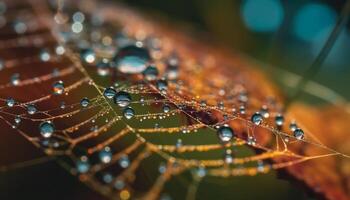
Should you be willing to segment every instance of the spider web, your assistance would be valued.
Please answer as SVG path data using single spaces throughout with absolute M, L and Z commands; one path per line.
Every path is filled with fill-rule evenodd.
M 72 36 L 78 38 L 72 43 L 63 40 L 67 26 L 57 24 L 52 20 L 79 9 L 71 5 L 63 11 L 62 2 L 57 1 L 58 13 L 52 13 L 45 2 L 34 1 L 30 2 L 12 1 L 7 3 L 10 14 L 5 15 L 8 21 L 16 20 L 19 16 L 27 25 L 25 33 L 16 33 L 3 27 L 2 37 L 7 39 L 1 41 L 0 46 L 2 56 L 5 60 L 4 67 L 1 71 L 1 77 L 10 77 L 15 73 L 19 73 L 19 82 L 14 84 L 7 80 L 0 85 L 1 96 L 0 119 L 37 147 L 41 149 L 50 157 L 55 157 L 67 170 L 93 189 L 110 198 L 122 199 L 137 198 L 151 199 L 166 198 L 165 194 L 170 193 L 167 184 L 176 177 L 189 176 L 191 180 L 179 181 L 188 189 L 184 195 L 188 199 L 195 199 L 198 184 L 207 177 L 232 178 L 238 176 L 253 176 L 273 170 L 280 169 L 313 159 L 337 155 L 349 157 L 324 145 L 311 133 L 305 130 L 305 139 L 297 139 L 287 127 L 293 121 L 287 115 L 283 127 L 277 128 L 273 119 L 284 110 L 279 99 L 266 98 L 270 92 L 257 87 L 259 83 L 250 84 L 253 80 L 244 79 L 253 72 L 236 70 L 237 75 L 224 84 L 220 82 L 220 69 L 216 74 L 218 80 L 212 80 L 214 76 L 195 77 L 202 70 L 210 70 L 217 65 L 210 56 L 203 62 L 186 55 L 181 44 L 177 45 L 162 32 L 156 36 L 163 44 L 162 49 L 154 52 L 156 57 L 162 55 L 155 63 L 165 77 L 164 58 L 176 51 L 180 58 L 179 80 L 169 82 L 166 92 L 159 91 L 154 81 L 146 81 L 138 76 L 117 75 L 104 77 L 98 76 L 95 66 L 81 61 L 76 41 L 90 40 L 85 32 L 90 31 L 89 24 L 84 24 L 84 32 Z M 106 7 L 99 8 L 108 20 L 100 28 L 103 36 L 101 40 L 108 44 L 117 26 L 125 30 L 129 37 L 141 41 L 154 37 L 154 27 L 121 7 L 115 7 L 113 13 Z M 132 97 L 131 106 L 136 113 L 130 120 L 123 117 L 123 110 L 103 95 L 104 89 L 113 85 L 116 90 L 128 92 Z M 217 136 L 218 127 L 229 124 L 236 133 L 236 137 L 228 143 L 221 143 Z M 262 124 L 257 125 L 251 122 L 251 116 L 263 105 L 268 105 L 268 118 L 264 119 Z M 51 121 L 55 127 L 54 135 L 49 138 L 44 138 L 40 135 L 39 124 L 46 121 Z M 64 95 L 55 95 L 52 91 L 52 84 L 60 80 L 64 82 Z M 310 144 L 323 150 L 323 154 L 312 155 L 299 149 Z M 80 9 L 90 17 L 95 10 L 90 4 Z M 249 106 L 241 108 L 244 96 L 243 90 L 251 94 L 248 100 Z M 49 52 L 50 58 L 44 62 L 39 56 L 43 49 Z M 101 160 L 101 153 L 107 148 L 111 154 L 106 161 Z M 28 114 L 27 110 L 29 105 L 35 105 L 38 111 L 34 114 Z M 63 47 L 65 51 L 62 55 L 53 53 L 58 46 Z M 6 106 L 9 96 L 17 103 L 12 107 Z M 81 100 L 85 97 L 89 99 L 88 107 L 82 107 Z M 6 54 L 7 49 L 19 53 L 21 57 Z M 169 105 L 170 111 L 164 112 L 163 105 Z M 94 43 L 95 51 L 101 50 L 101 46 Z M 22 94 L 30 91 L 30 95 L 24 98 Z M 198 91 L 205 91 L 197 98 Z M 88 169 L 82 171 L 81 166 Z M 16 124 L 15 119 L 21 121 Z

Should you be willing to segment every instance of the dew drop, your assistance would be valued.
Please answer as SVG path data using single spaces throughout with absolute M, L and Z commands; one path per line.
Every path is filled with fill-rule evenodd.
M 84 97 L 80 102 L 80 103 L 82 107 L 87 107 L 89 105 L 90 101 L 87 97 Z
M 129 45 L 120 49 L 114 58 L 114 64 L 115 66 L 120 72 L 128 74 L 134 74 L 143 72 L 146 69 L 147 65 L 151 59 L 149 52 L 147 49 L 133 45 Z
M 131 101 L 131 97 L 129 93 L 123 91 L 119 91 L 119 93 L 118 91 L 114 97 L 114 102 L 120 107 L 125 107 L 129 105 Z
M 27 110 L 28 114 L 32 115 L 36 113 L 37 112 L 37 108 L 34 106 L 36 105 L 30 104 L 28 105 L 27 106 Z
M 64 92 L 64 85 L 63 81 L 60 80 L 60 81 L 55 82 L 53 85 L 53 90 L 54 94 L 59 95 L 63 94 Z
M 168 113 L 170 110 L 170 106 L 166 104 L 163 106 L 163 111 L 164 113 Z
M 225 126 L 221 126 L 218 130 L 217 133 L 220 140 L 225 143 L 231 141 L 234 136 L 234 134 L 233 129 L 228 126 L 229 125 L 223 125 Z
M 269 118 L 270 114 L 269 115 L 269 111 L 267 107 L 268 106 L 263 105 L 265 106 L 262 106 L 261 110 L 258 112 L 265 118 Z
M 131 107 L 128 107 L 124 109 L 123 114 L 126 119 L 131 119 L 135 114 L 134 108 L 133 110 Z
M 233 159 L 232 152 L 230 149 L 228 149 L 225 151 L 224 158 L 225 163 L 229 164 L 233 163 Z
M 99 158 L 101 162 L 105 163 L 109 163 L 111 161 L 112 157 L 112 153 L 110 147 L 105 147 L 104 149 L 99 152 Z
M 168 82 L 164 79 L 159 79 L 161 80 L 157 80 L 156 85 L 157 89 L 163 93 L 166 93 L 166 91 L 168 87 Z
M 110 88 L 106 88 L 104 91 L 104 93 L 103 93 L 106 98 L 111 99 L 115 96 L 117 92 L 116 91 L 113 87 L 108 87 Z
M 6 105 L 9 107 L 13 107 L 15 104 L 15 100 L 12 98 L 8 98 L 6 101 Z
M 283 115 L 279 114 L 275 117 L 275 122 L 278 127 L 279 125 L 279 127 L 283 125 L 284 121 L 284 119 Z
M 298 127 L 296 123 L 295 122 L 292 122 L 291 124 L 290 122 L 289 129 L 294 132 Z
M 127 155 L 123 155 L 119 160 L 118 162 L 121 167 L 123 168 L 127 168 L 128 167 L 130 163 L 129 159 Z
M 46 122 L 42 122 L 39 126 L 40 131 L 41 135 L 45 138 L 47 138 L 51 137 L 54 132 L 54 126 L 52 122 L 50 121 L 44 121 Z
M 90 165 L 87 157 L 86 156 L 82 156 L 76 163 L 76 167 L 78 172 L 81 173 L 85 173 L 89 171 L 90 167 Z
M 103 61 L 99 62 L 96 66 L 97 68 L 97 72 L 99 76 L 106 76 L 110 74 L 110 64 L 108 62 L 104 62 Z
M 57 47 L 56 45 L 55 51 L 57 55 L 63 55 L 65 52 L 65 48 L 63 46 L 59 45 Z
M 39 55 L 41 61 L 45 62 L 49 61 L 51 57 L 50 53 L 46 50 L 42 50 Z
M 144 79 L 148 81 L 152 81 L 156 80 L 159 74 L 158 69 L 154 66 L 148 66 L 143 72 Z
M 21 118 L 18 116 L 16 116 L 14 120 L 16 124 L 19 124 L 21 122 Z
M 96 58 L 95 52 L 91 49 L 83 49 L 82 51 L 81 49 L 80 55 L 81 59 L 85 62 L 90 64 L 94 62 L 95 62 Z
M 258 112 L 257 112 L 253 114 L 251 118 L 251 121 L 256 125 L 260 125 L 261 124 L 263 120 L 263 116 Z
M 295 138 L 299 140 L 302 140 L 304 137 L 304 133 L 302 129 L 298 128 L 296 128 L 293 133 Z
M 16 73 L 12 75 L 10 79 L 11 84 L 15 86 L 19 85 L 20 81 L 19 76 L 21 76 L 17 73 Z

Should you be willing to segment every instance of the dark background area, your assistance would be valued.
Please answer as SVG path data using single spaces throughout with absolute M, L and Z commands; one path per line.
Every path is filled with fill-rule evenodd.
M 218 1 L 202 0 L 180 0 L 174 1 L 152 0 L 121 0 L 125 4 L 135 7 L 149 15 L 160 16 L 172 23 L 207 33 L 211 40 L 233 49 L 272 66 L 269 70 L 280 68 L 303 76 L 306 70 L 311 64 L 324 44 L 334 26 L 345 1 L 341 0 L 328 1 L 324 0 L 297 0 L 293 1 L 279 0 L 222 0 Z M 343 29 L 329 55 L 313 80 L 326 86 L 345 97 L 350 98 L 348 87 L 350 83 L 350 60 L 348 56 L 350 45 L 349 23 Z

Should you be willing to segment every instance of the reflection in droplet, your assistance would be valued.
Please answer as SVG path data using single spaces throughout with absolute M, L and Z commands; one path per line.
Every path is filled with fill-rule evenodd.
M 134 74 L 143 72 L 146 69 L 147 65 L 151 59 L 150 55 L 147 49 L 133 45 L 129 45 L 131 46 L 127 46 L 120 49 L 114 58 L 114 65 L 120 72 L 128 74 Z
M 53 85 L 53 90 L 54 94 L 59 95 L 63 94 L 64 92 L 64 85 L 63 81 L 60 80 L 60 81 L 55 82 Z
M 129 105 L 131 101 L 131 97 L 129 93 L 123 91 L 119 91 L 114 97 L 114 102 L 120 107 L 125 107 Z
M 226 143 L 227 142 L 231 141 L 234 136 L 234 134 L 233 129 L 228 126 L 229 125 L 224 125 L 219 128 L 217 132 L 218 136 L 221 141 Z
M 134 108 L 133 110 L 131 107 L 128 107 L 124 109 L 123 114 L 126 119 L 131 119 L 135 114 Z

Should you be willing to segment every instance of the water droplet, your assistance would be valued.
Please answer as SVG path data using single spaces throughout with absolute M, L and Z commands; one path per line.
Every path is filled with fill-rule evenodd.
M 37 112 L 37 108 L 34 106 L 36 105 L 30 104 L 28 105 L 27 106 L 27 110 L 28 114 L 32 115 L 36 113 Z
M 64 92 L 64 85 L 63 81 L 60 80 L 60 81 L 55 82 L 53 85 L 53 90 L 54 94 L 59 95 L 63 94 Z
M 256 125 L 260 125 L 261 124 L 263 120 L 263 116 L 258 112 L 257 112 L 253 114 L 251 118 L 251 121 Z
M 170 110 L 170 106 L 166 104 L 163 106 L 163 111 L 164 113 L 168 113 Z
M 16 124 L 19 124 L 21 122 L 21 118 L 18 116 L 16 116 L 14 120 Z
M 79 11 L 75 12 L 72 17 L 72 18 L 74 22 L 78 22 L 83 23 L 85 19 L 85 17 L 83 13 Z
M 127 168 L 128 167 L 130 163 L 129 159 L 127 155 L 123 155 L 123 157 L 122 155 L 118 162 L 121 167 L 123 168 Z
M 111 99 L 115 96 L 117 92 L 116 91 L 113 87 L 108 87 L 110 88 L 106 88 L 104 91 L 104 93 L 103 93 L 106 98 Z
M 123 114 L 126 119 L 131 119 L 135 114 L 134 110 L 130 107 L 128 107 L 124 109 Z
M 85 62 L 90 64 L 94 62 L 95 62 L 96 58 L 95 52 L 91 49 L 83 49 L 82 51 L 81 49 L 80 55 L 81 59 Z
M 8 98 L 6 101 L 6 105 L 9 107 L 13 107 L 15 104 L 15 100 L 12 98 Z
M 11 84 L 15 86 L 19 85 L 20 82 L 19 77 L 20 75 L 17 73 L 16 73 L 12 75 L 10 79 Z
M 115 66 L 119 71 L 123 73 L 130 74 L 140 73 L 144 71 L 146 69 L 147 65 L 151 59 L 150 55 L 148 50 L 144 48 L 135 46 L 136 45 L 129 45 L 131 46 L 127 46 L 120 49 L 114 58 L 114 62 Z
M 269 118 L 270 115 L 268 110 L 267 106 L 263 105 L 265 106 L 262 106 L 261 110 L 259 111 L 261 115 L 265 118 Z
M 291 122 L 289 126 L 290 130 L 294 132 L 298 127 L 296 123 L 295 122 Z
M 162 93 L 166 93 L 166 91 L 168 87 L 168 82 L 164 79 L 159 79 L 161 80 L 157 80 L 156 84 L 158 91 L 159 89 Z
M 176 146 L 175 144 L 176 148 L 180 148 L 183 144 L 182 139 L 177 139 Z
M 299 140 L 302 140 L 304 137 L 304 133 L 302 129 L 298 128 L 296 128 L 293 133 L 295 138 Z
M 87 157 L 86 156 L 82 156 L 77 162 L 76 165 L 77 171 L 80 173 L 85 173 L 89 171 L 90 167 L 90 165 Z
M 54 132 L 54 126 L 52 122 L 50 121 L 44 121 L 46 122 L 42 122 L 39 127 L 41 135 L 45 138 L 47 138 L 51 137 Z
M 222 126 L 218 129 L 217 134 L 218 132 L 218 136 L 221 141 L 226 143 L 227 142 L 231 141 L 234 136 L 234 132 L 232 128 L 231 128 L 227 125 L 223 125 L 225 126 Z
M 65 48 L 63 46 L 59 45 L 57 47 L 56 45 L 55 51 L 57 55 L 63 55 L 65 52 Z
M 106 183 L 111 183 L 113 181 L 113 177 L 112 174 L 108 173 L 107 173 L 103 175 L 103 181 Z
M 105 147 L 104 149 L 99 152 L 99 158 L 101 162 L 105 163 L 109 163 L 111 160 L 113 155 L 111 151 L 110 147 Z
M 224 158 L 225 163 L 229 164 L 233 163 L 233 159 L 232 152 L 230 149 L 228 149 L 225 151 Z
M 80 103 L 82 107 L 87 107 L 89 105 L 90 101 L 87 97 L 84 97 L 80 102 Z
M 120 107 L 125 107 L 129 105 L 131 101 L 131 97 L 129 93 L 123 91 L 119 91 L 114 97 L 114 102 Z
M 275 122 L 277 126 L 282 126 L 284 122 L 284 118 L 283 115 L 279 114 L 275 117 Z
M 158 69 L 154 66 L 149 66 L 143 71 L 143 75 L 145 79 L 145 80 L 149 81 L 153 81 L 156 80 L 159 74 Z
M 107 62 L 100 61 L 102 62 L 100 62 L 96 65 L 97 69 L 97 71 L 98 75 L 102 76 L 106 76 L 110 74 L 110 65 L 107 60 Z
M 207 172 L 205 168 L 203 167 L 199 167 L 196 171 L 196 175 L 201 178 L 206 176 Z
M 51 57 L 50 53 L 46 50 L 42 50 L 39 55 L 41 61 L 45 62 L 49 61 Z

